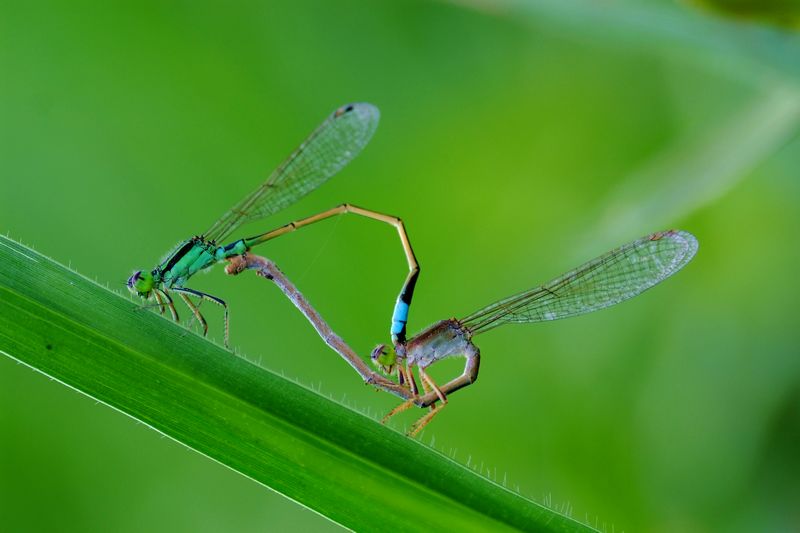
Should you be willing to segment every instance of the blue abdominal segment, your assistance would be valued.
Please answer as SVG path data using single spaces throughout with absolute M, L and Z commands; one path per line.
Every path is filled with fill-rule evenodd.
M 409 304 L 398 298 L 397 302 L 395 306 L 392 318 L 392 323 L 390 332 L 393 338 L 403 333 L 404 333 L 406 324 L 408 319 L 409 308 Z

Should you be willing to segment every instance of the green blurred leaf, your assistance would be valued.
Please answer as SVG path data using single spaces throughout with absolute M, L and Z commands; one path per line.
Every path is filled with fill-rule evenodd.
M 627 0 L 608 0 L 601 2 L 590 0 L 457 0 L 457 2 L 481 10 L 537 24 L 551 22 L 583 39 L 608 45 L 612 43 L 629 47 L 635 52 L 648 48 L 683 60 L 695 61 L 713 69 L 724 68 L 733 76 L 757 78 L 764 74 L 790 79 L 795 83 L 800 82 L 800 36 L 796 33 L 709 16 L 696 10 L 671 3 L 640 2 Z
M 795 86 L 781 83 L 767 88 L 748 105 L 724 117 L 724 122 L 709 125 L 701 134 L 682 139 L 660 153 L 630 175 L 610 194 L 598 204 L 601 208 L 582 221 L 585 227 L 591 224 L 593 228 L 584 239 L 586 249 L 589 243 L 625 233 L 627 227 L 667 227 L 713 203 L 734 188 L 752 172 L 754 168 L 789 142 L 796 134 L 800 120 L 800 94 Z
M 152 312 L 135 312 L 137 305 L 5 237 L 0 240 L 0 351 L 33 368 L 152 427 L 158 431 L 348 527 L 361 530 L 385 528 L 395 530 L 433 529 L 444 530 L 490 530 L 587 531 L 592 529 L 507 490 L 434 451 L 332 401 L 231 354 Z
M 688 2 L 727 16 L 763 21 L 793 28 L 797 28 L 800 21 L 800 1 L 796 0 L 688 0 Z

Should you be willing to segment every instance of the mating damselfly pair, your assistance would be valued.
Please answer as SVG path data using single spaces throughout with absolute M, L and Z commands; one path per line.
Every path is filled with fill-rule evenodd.
M 447 404 L 449 394 L 474 382 L 478 376 L 480 351 L 472 342 L 474 336 L 506 323 L 530 323 L 554 320 L 587 313 L 610 306 L 637 295 L 672 275 L 688 263 L 697 251 L 697 241 L 689 232 L 672 230 L 654 233 L 615 249 L 542 285 L 496 302 L 460 319 L 453 318 L 436 323 L 410 339 L 406 339 L 406 326 L 419 268 L 402 221 L 398 218 L 348 204 L 344 204 L 255 236 L 223 243 L 243 223 L 262 219 L 292 204 L 325 182 L 358 155 L 370 140 L 378 124 L 379 113 L 376 107 L 364 102 L 341 107 L 332 114 L 253 192 L 228 211 L 204 233 L 184 241 L 151 271 L 137 271 L 127 280 L 128 289 L 146 299 L 153 299 L 162 314 L 169 310 L 174 320 L 179 319 L 171 293 L 180 296 L 207 334 L 208 325 L 191 297 L 218 303 L 225 308 L 225 346 L 229 338 L 228 306 L 222 299 L 184 286 L 191 276 L 218 263 L 248 254 L 252 248 L 274 238 L 339 214 L 351 213 L 393 225 L 398 232 L 410 268 L 394 307 L 391 322 L 391 347 L 381 344 L 372 351 L 371 360 L 383 372 L 394 379 L 406 401 L 390 412 L 384 420 L 414 405 L 431 409 L 411 427 L 410 435 L 418 432 Z M 465 369 L 461 375 L 439 387 L 425 370 L 435 362 L 454 355 L 466 357 Z M 432 401 L 423 401 L 413 370 L 416 366 L 423 392 Z M 360 370 L 363 378 L 375 384 Z M 348 361 L 356 368 L 360 362 Z

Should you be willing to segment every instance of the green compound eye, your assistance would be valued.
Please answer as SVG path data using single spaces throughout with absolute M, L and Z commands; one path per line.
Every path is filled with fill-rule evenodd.
M 396 363 L 397 357 L 393 347 L 388 350 L 384 350 L 382 354 L 378 356 L 377 360 L 380 365 L 387 367 L 392 366 Z
M 148 296 L 152 290 L 154 285 L 154 279 L 151 272 L 136 271 L 127 281 L 127 287 L 131 292 L 144 297 Z
M 397 363 L 397 355 L 393 347 L 387 348 L 385 344 L 380 344 L 371 352 L 371 359 L 373 363 L 385 373 L 391 373 L 395 364 Z

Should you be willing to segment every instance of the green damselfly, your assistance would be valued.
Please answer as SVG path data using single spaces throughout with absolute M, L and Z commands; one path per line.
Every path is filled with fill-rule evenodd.
M 168 308 L 173 319 L 178 322 L 178 315 L 170 293 L 175 291 L 186 304 L 207 334 L 209 326 L 190 296 L 216 303 L 224 308 L 224 343 L 227 348 L 229 339 L 229 323 L 228 306 L 222 299 L 184 286 L 191 276 L 218 263 L 243 254 L 255 246 L 292 231 L 339 214 L 350 213 L 387 223 L 395 227 L 398 231 L 408 264 L 409 270 L 396 304 L 391 327 L 392 338 L 400 342 L 405 341 L 405 324 L 419 269 L 402 221 L 398 218 L 348 204 L 344 204 L 306 218 L 292 222 L 269 232 L 223 244 L 224 240 L 243 223 L 262 219 L 290 205 L 321 185 L 357 156 L 370 140 L 379 122 L 379 110 L 369 103 L 355 103 L 338 108 L 254 191 L 229 210 L 204 233 L 181 242 L 159 265 L 149 271 L 136 271 L 127 281 L 128 290 L 147 300 L 153 298 L 162 315 Z
M 395 341 L 389 349 L 382 343 L 372 351 L 372 360 L 381 371 L 395 378 L 410 391 L 410 398 L 390 412 L 384 420 L 414 405 L 432 409 L 412 426 L 410 434 L 415 435 L 436 415 L 447 402 L 447 395 L 471 384 L 477 379 L 480 361 L 480 350 L 471 342 L 474 336 L 506 323 L 531 323 L 555 320 L 592 312 L 621 302 L 639 294 L 677 272 L 693 258 L 698 248 L 697 239 L 686 231 L 670 230 L 649 235 L 613 250 L 540 286 L 498 301 L 461 319 L 447 319 L 434 324 L 407 341 Z M 464 356 L 467 362 L 462 374 L 439 388 L 425 371 L 428 367 L 438 361 L 451 356 Z M 418 372 L 427 401 L 420 395 L 413 373 L 414 366 Z

